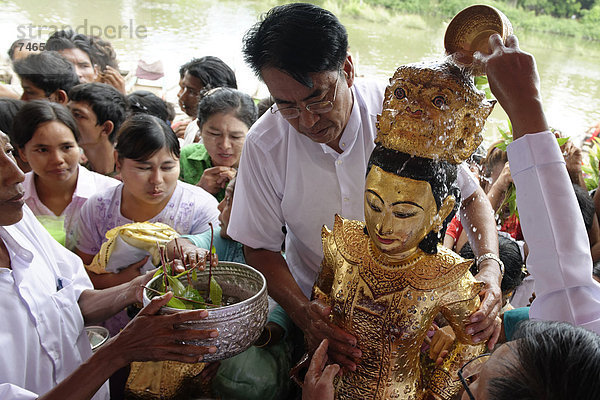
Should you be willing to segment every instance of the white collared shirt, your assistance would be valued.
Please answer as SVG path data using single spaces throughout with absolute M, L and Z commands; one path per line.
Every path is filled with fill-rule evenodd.
M 66 235 L 65 247 L 74 251 L 75 245 L 76 224 L 79 218 L 79 212 L 84 203 L 94 194 L 119 185 L 120 181 L 110 177 L 90 171 L 80 165 L 78 168 L 78 174 L 76 186 L 71 201 L 60 216 L 64 218 L 64 228 Z M 42 203 L 38 196 L 34 181 L 35 176 L 32 170 L 25 175 L 24 187 L 25 193 L 25 202 L 36 216 L 55 216 L 55 214 Z
M 92 285 L 79 258 L 56 242 L 43 228 L 29 209 L 23 206 L 24 215 L 22 221 L 10 226 L 0 227 L 0 236 L 6 245 L 10 256 L 12 269 L 0 268 L 0 320 L 3 326 L 0 331 L 0 347 L 2 351 L 2 362 L 0 366 L 0 394 L 2 398 L 19 399 L 35 398 L 47 392 L 68 376 L 92 354 L 89 340 L 85 331 L 83 317 L 78 305 L 79 296 L 85 289 L 91 289 Z M 93 399 L 108 399 L 108 385 L 105 384 Z
M 524 237 L 529 249 L 526 265 L 533 278 L 536 296 L 529 313 L 531 319 L 535 319 L 570 322 L 600 334 L 600 286 L 592 277 L 592 261 L 589 242 L 582 215 L 574 193 L 561 151 L 553 134 L 548 132 L 534 134 L 528 134 L 510 144 L 507 149 L 512 179 L 515 183 L 520 222 Z
M 321 238 L 322 225 L 333 227 L 334 215 L 338 214 L 347 219 L 364 220 L 364 188 L 367 164 L 375 144 L 377 115 L 381 113 L 385 89 L 385 85 L 376 82 L 358 81 L 351 88 L 354 100 L 350 116 L 339 143 L 343 153 L 338 153 L 327 145 L 317 143 L 296 131 L 290 124 L 278 114 L 266 113 L 251 127 L 244 145 L 234 195 L 234 199 L 228 232 L 233 239 L 250 247 L 279 252 L 284 239 L 283 226 L 288 230 L 285 239 L 286 260 L 291 273 L 305 295 L 309 297 L 323 257 Z M 463 198 L 469 197 L 477 186 L 467 168 L 463 166 L 459 170 L 463 184 Z

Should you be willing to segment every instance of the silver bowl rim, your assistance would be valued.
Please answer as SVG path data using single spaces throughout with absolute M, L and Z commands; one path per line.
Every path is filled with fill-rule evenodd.
M 229 308 L 238 307 L 243 304 L 255 302 L 254 301 L 265 293 L 267 289 L 267 284 L 266 279 L 262 273 L 256 269 L 246 264 L 229 261 L 219 261 L 218 265 L 227 266 L 240 266 L 248 269 L 256 273 L 260 277 L 262 281 L 262 285 L 259 291 L 249 298 L 239 302 L 226 306 L 219 307 L 213 308 L 205 308 L 211 311 L 224 310 L 228 310 Z M 188 311 L 190 310 L 163 306 L 160 308 L 162 309 L 174 312 L 184 311 Z M 143 300 L 144 306 L 150 302 L 150 298 L 147 295 L 147 290 L 145 287 L 143 290 Z M 158 275 L 150 280 L 147 284 L 148 287 L 157 279 L 163 275 Z M 203 272 L 207 270 L 201 271 Z

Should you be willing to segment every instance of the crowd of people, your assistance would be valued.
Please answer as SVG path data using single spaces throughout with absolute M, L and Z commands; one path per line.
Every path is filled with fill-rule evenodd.
M 205 318 L 211 310 L 185 311 L 168 316 L 157 313 L 172 295 L 157 296 L 145 308 L 132 312 L 153 272 L 144 273 L 148 256 L 110 272 L 91 267 L 110 230 L 134 222 L 164 223 L 180 235 L 181 257 L 204 266 L 211 243 L 209 222 L 217 228 L 213 242 L 219 259 L 252 265 L 265 275 L 272 304 L 267 325 L 252 349 L 203 371 L 213 386 L 203 397 L 333 399 L 335 375 L 357 369 L 363 354 L 355 336 L 333 323 L 331 307 L 310 295 L 323 259 L 321 228 L 334 225 L 335 215 L 364 222 L 365 178 L 384 98 L 385 83 L 356 78 L 346 30 L 333 13 L 311 4 L 296 3 L 273 7 L 247 32 L 243 44 L 244 58 L 270 91 L 270 99 L 256 99 L 238 90 L 234 71 L 217 57 L 206 55 L 191 60 L 179 69 L 178 106 L 187 119 L 175 123 L 175 106 L 146 90 L 127 93 L 114 50 L 104 39 L 61 30 L 48 37 L 43 51 L 31 52 L 16 41 L 8 52 L 22 92 L 3 86 L 0 91 L 0 186 L 0 286 L 4 291 L 0 343 L 7 353 L 0 371 L 0 399 L 117 399 L 125 396 L 128 367 L 134 361 L 202 362 L 202 355 L 218 349 L 187 344 L 185 340 L 219 336 L 216 328 L 203 331 L 174 328 L 183 322 Z M 486 341 L 491 354 L 466 364 L 459 375 L 464 387 L 462 399 L 600 399 L 600 285 L 594 280 L 600 259 L 600 193 L 588 195 L 581 169 L 581 151 L 571 141 L 559 146 L 544 117 L 534 57 L 520 50 L 515 36 L 490 36 L 491 55 L 475 54 L 475 61 L 486 71 L 491 91 L 512 121 L 514 140 L 505 152 L 496 144 L 458 165 L 456 182 L 461 198 L 459 211 L 444 233 L 432 239 L 474 261 L 471 272 L 483 285 L 478 308 L 463 325 L 473 344 Z M 423 356 L 441 364 L 457 337 L 445 319 L 436 318 L 422 347 Z M 111 332 L 111 339 L 92 354 L 84 326 L 103 323 Z M 301 389 L 291 384 L 287 373 L 306 351 L 312 358 Z M 504 200 L 513 185 L 516 189 L 517 216 Z

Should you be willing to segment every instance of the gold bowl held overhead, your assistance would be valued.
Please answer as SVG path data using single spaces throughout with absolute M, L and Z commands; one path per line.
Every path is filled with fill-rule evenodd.
M 455 59 L 466 66 L 471 66 L 473 59 L 473 52 L 478 51 L 484 54 L 490 54 L 489 41 L 489 37 L 496 33 L 500 35 L 504 41 L 507 37 L 513 33 L 512 25 L 506 16 L 499 10 L 491 6 L 485 5 L 473 5 L 462 10 L 452 19 L 446 30 L 444 41 L 445 48 L 448 55 L 456 55 Z M 473 72 L 478 75 L 480 71 Z

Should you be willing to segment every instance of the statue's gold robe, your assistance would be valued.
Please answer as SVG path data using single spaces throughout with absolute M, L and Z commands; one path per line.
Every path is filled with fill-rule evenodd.
M 427 254 L 419 250 L 401 262 L 389 263 L 387 257 L 379 251 L 364 231 L 364 224 L 336 216 L 333 231 L 323 228 L 322 236 L 324 255 L 320 273 L 313 289 L 313 296 L 332 306 L 331 318 L 333 322 L 357 338 L 357 346 L 363 354 L 355 372 L 346 372 L 336 380 L 336 399 L 407 399 L 415 400 L 436 397 L 449 400 L 461 387 L 456 373 L 463 363 L 483 352 L 485 344 L 473 345 L 464 331 L 465 319 L 479 307 L 479 293 L 484 284 L 475 280 L 469 271 L 472 260 L 466 260 L 440 245 L 436 254 Z M 421 355 L 421 346 L 434 319 L 440 311 L 447 320 L 457 335 L 457 341 L 441 366 L 435 367 L 433 362 L 423 362 L 427 357 Z

